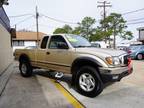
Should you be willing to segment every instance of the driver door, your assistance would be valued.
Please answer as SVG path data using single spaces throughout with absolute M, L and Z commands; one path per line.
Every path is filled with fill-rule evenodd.
M 60 35 L 55 35 L 57 36 L 52 36 L 50 40 L 48 48 L 46 54 L 46 60 L 48 64 L 50 69 L 55 70 L 62 72 L 64 72 L 69 73 L 70 71 L 71 59 L 72 61 L 71 56 L 71 52 L 64 38 Z

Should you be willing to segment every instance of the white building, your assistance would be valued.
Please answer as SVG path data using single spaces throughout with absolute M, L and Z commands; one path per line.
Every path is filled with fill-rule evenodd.
M 13 60 L 12 49 L 11 41 L 10 26 L 10 21 L 5 11 L 4 12 L 4 8 L 0 6 L 0 76 L 9 65 L 10 64 L 11 64 Z M 1 4 L 1 0 L 0 2 Z
M 144 27 L 141 27 L 136 29 L 139 31 L 139 36 L 138 41 L 142 42 L 144 45 Z
M 22 49 L 29 46 L 36 46 L 37 42 L 37 32 L 27 31 L 19 31 L 17 32 L 16 33 L 16 37 L 12 39 L 13 48 L 13 52 L 15 49 Z M 39 33 L 39 42 L 41 39 L 45 34 L 40 32 Z

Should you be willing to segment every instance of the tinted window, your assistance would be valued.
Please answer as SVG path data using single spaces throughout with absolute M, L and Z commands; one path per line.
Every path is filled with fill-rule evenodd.
M 44 49 L 45 49 L 47 44 L 48 40 L 49 37 L 47 36 L 45 37 L 44 37 L 41 44 L 41 48 Z
M 52 49 L 59 49 L 58 44 L 61 43 L 65 43 L 67 45 L 66 41 L 65 40 L 62 36 L 52 36 L 50 41 L 49 48 Z

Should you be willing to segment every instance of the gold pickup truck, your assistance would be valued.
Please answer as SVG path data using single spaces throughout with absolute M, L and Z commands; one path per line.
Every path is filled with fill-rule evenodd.
M 15 59 L 19 61 L 19 66 L 20 72 L 23 77 L 30 77 L 32 74 L 32 70 L 36 68 L 40 68 L 48 70 L 51 70 L 59 72 L 67 73 L 72 75 L 72 83 L 76 88 L 77 91 L 86 96 L 93 97 L 94 97 L 100 94 L 103 90 L 103 84 L 106 82 L 112 82 L 119 81 L 124 77 L 132 73 L 133 68 L 132 68 L 131 64 L 131 60 L 126 52 L 118 50 L 108 49 L 104 49 L 92 47 L 90 43 L 84 38 L 80 36 L 69 34 L 58 34 L 56 35 L 49 36 L 45 36 L 42 40 L 39 48 L 19 49 L 15 51 L 14 56 L 15 54 Z

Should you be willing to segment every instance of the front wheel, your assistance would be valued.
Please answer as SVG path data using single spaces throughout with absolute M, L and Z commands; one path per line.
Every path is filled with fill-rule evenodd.
M 32 68 L 29 62 L 23 61 L 21 61 L 19 65 L 19 69 L 22 76 L 24 77 L 28 77 L 32 76 Z
M 76 87 L 77 91 L 83 95 L 90 97 L 94 97 L 100 94 L 103 90 L 103 84 L 99 75 L 96 69 L 90 66 L 83 66 L 85 67 L 81 67 L 78 71 L 75 82 Z
M 137 54 L 137 58 L 138 60 L 142 60 L 143 59 L 143 55 L 141 54 Z

